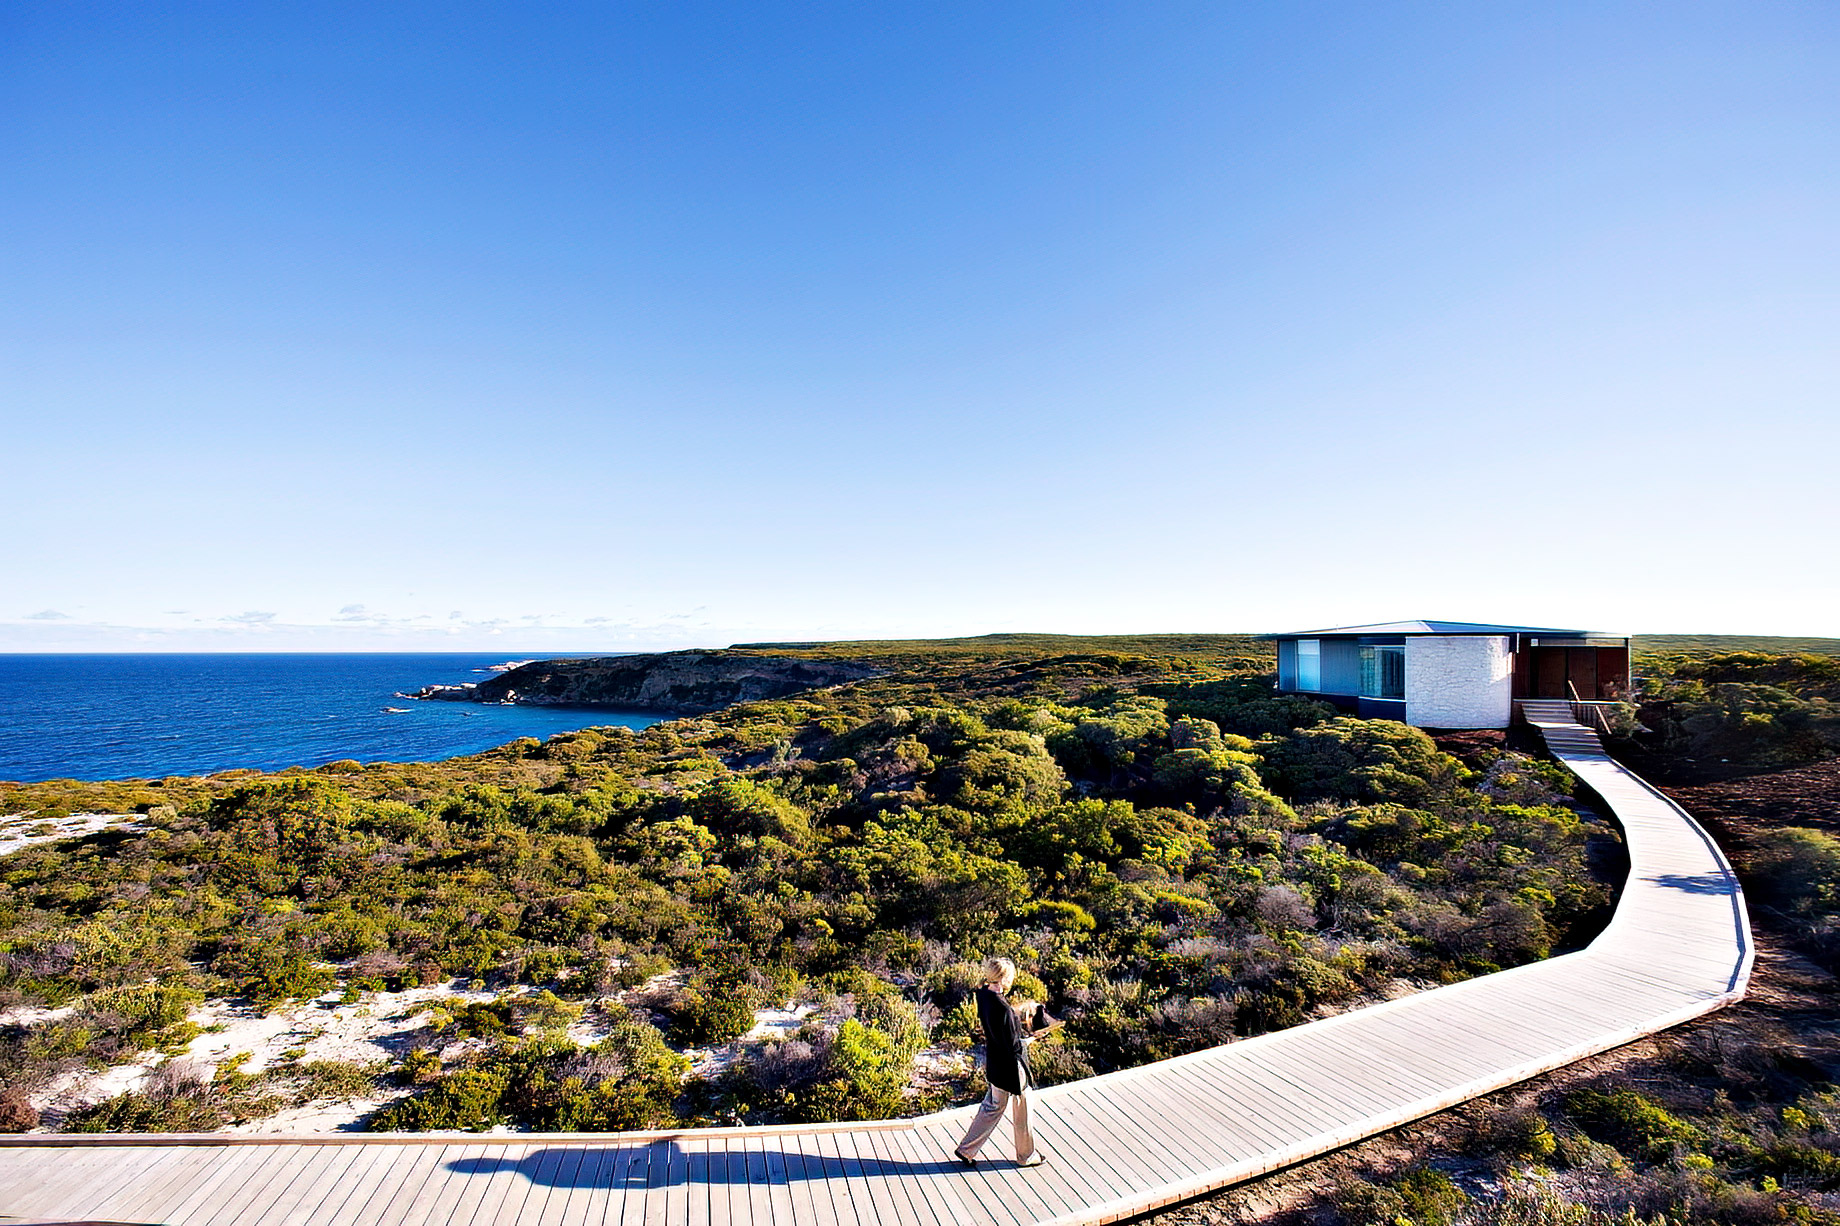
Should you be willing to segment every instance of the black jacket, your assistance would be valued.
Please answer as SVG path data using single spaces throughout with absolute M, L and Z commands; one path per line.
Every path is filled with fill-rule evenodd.
M 1024 1078 L 1029 1077 L 1025 1053 L 1024 1036 L 1011 1007 L 1002 995 L 987 987 L 980 987 L 975 994 L 980 1021 L 985 1035 L 986 1075 L 990 1084 L 1014 1094 L 1022 1093 Z

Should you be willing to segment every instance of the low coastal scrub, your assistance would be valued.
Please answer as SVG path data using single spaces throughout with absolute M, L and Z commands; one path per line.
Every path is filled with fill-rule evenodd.
M 0 1078 L 33 1091 L 60 1071 L 146 1049 L 183 1050 L 187 1010 L 202 997 L 235 996 L 257 1010 L 307 998 L 462 981 L 498 994 L 492 1003 L 448 1002 L 393 1074 L 411 1096 L 377 1114 L 375 1127 L 633 1128 L 682 1121 L 820 1120 L 913 1111 L 975 1092 L 967 995 L 982 956 L 1005 954 L 1025 969 L 1019 989 L 1070 1022 L 1039 1058 L 1048 1079 L 1100 1073 L 1296 1023 L 1410 981 L 1441 983 L 1537 959 L 1588 940 L 1608 915 L 1609 888 L 1588 869 L 1587 843 L 1615 838 L 1571 806 L 1563 776 L 1501 749 L 1467 766 L 1414 729 L 1271 694 L 1269 679 L 1205 661 L 1124 653 L 1008 658 L 990 652 L 894 663 L 886 677 L 634 731 L 596 728 L 444 763 L 357 765 L 151 784 L 140 828 L 30 846 L 0 861 L 0 1002 L 77 1006 L 63 1018 L 0 1027 Z M 262 1105 L 255 1090 L 228 1098 L 221 1075 L 93 1108 L 72 1126 L 130 1128 L 235 1118 Z M 763 1009 L 796 1017 L 771 1036 L 743 1041 Z
M 1641 690 L 1640 720 L 1650 733 L 1643 741 L 1672 765 L 1706 773 L 1779 769 L 1824 760 L 1840 754 L 1840 658 L 1822 654 L 1777 655 L 1758 652 L 1729 652 L 1699 656 L 1664 657 L 1649 661 Z

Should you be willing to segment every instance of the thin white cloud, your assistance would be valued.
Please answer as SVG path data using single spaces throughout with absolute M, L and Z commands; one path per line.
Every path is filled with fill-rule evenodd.
M 52 609 L 46 609 L 26 616 L 26 620 L 45 621 L 65 621 L 74 620 L 71 615 Z
M 278 615 L 274 612 L 256 611 L 247 611 L 243 613 L 224 617 L 218 620 L 248 626 L 265 626 L 273 623 Z

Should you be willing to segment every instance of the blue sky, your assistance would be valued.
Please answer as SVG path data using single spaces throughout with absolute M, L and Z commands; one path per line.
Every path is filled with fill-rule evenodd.
M 1840 635 L 1840 344 L 1840 10 L 1828 4 L 1080 4 L 106 5 L 44 2 L 0 9 L 0 650 L 615 649 L 769 638 L 1272 629 L 1413 616 L 1675 631 Z

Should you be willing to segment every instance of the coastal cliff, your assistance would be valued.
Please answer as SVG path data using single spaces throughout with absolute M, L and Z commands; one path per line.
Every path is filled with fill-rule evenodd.
M 430 685 L 407 696 L 421 699 L 538 705 L 601 707 L 679 715 L 703 714 L 738 703 L 783 697 L 811 689 L 863 679 L 884 671 L 867 662 L 749 655 L 722 651 L 682 651 L 610 657 L 532 661 L 473 685 Z

